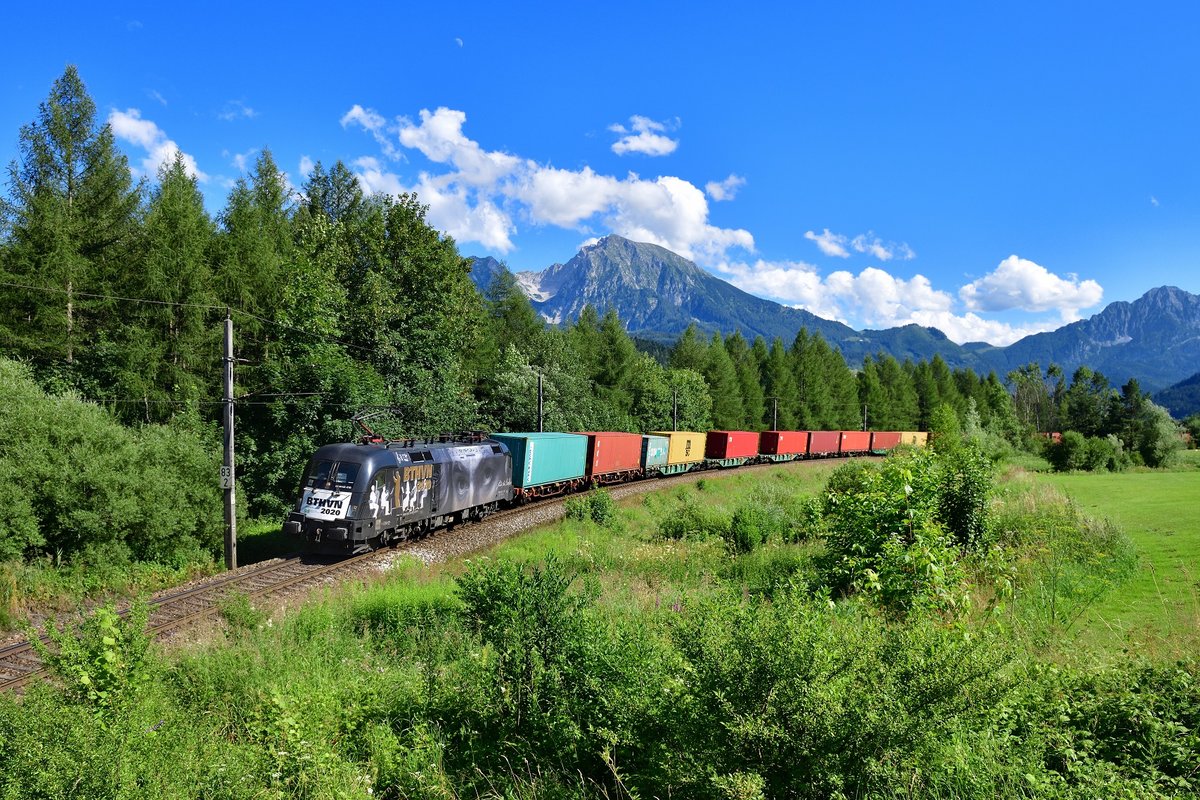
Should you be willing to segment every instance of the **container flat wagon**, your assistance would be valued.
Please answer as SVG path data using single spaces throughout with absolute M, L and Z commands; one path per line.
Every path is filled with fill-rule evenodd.
M 808 454 L 813 457 L 838 455 L 840 451 L 841 431 L 810 431 L 809 436 L 809 443 Z
M 893 449 L 901 443 L 901 432 L 872 432 L 871 438 L 870 448 L 872 452 L 880 454 L 885 453 Z
M 676 474 L 689 471 L 705 460 L 706 432 L 656 431 L 652 435 L 666 438 L 668 442 L 667 463 L 660 470 L 661 474 Z
M 514 495 L 520 499 L 552 495 L 576 489 L 585 483 L 588 437 L 579 434 L 550 432 L 496 433 L 493 438 L 505 444 L 512 458 Z
M 840 431 L 839 454 L 844 456 L 869 454 L 871 447 L 871 433 L 866 431 Z
M 765 431 L 760 434 L 759 451 L 761 455 L 773 461 L 782 461 L 791 460 L 808 453 L 808 444 L 809 436 L 808 432 L 792 431 Z
M 709 431 L 706 436 L 705 455 L 706 459 L 716 463 L 711 465 L 724 468 L 738 466 L 758 456 L 759 436 L 757 432 L 741 431 Z
M 642 463 L 643 435 L 618 432 L 587 432 L 582 435 L 587 437 L 587 445 L 585 477 L 589 483 L 607 484 L 621 482 L 642 476 Z

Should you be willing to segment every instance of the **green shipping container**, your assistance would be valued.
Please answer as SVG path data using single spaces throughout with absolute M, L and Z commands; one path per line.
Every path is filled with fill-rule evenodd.
M 643 436 L 642 457 L 642 466 L 646 471 L 667 465 L 669 442 L 668 437 L 649 434 Z
M 526 488 L 582 478 L 585 472 L 587 456 L 587 436 L 553 432 L 531 433 L 496 433 L 492 437 L 508 446 L 512 458 L 513 476 L 513 487 Z

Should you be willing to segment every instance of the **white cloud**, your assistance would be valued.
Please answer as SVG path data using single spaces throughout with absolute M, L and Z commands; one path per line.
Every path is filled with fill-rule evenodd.
M 856 274 L 841 269 L 823 277 L 816 266 L 803 262 L 772 262 L 760 260 L 754 263 L 726 262 L 716 267 L 729 281 L 745 291 L 807 310 L 824 318 L 837 320 L 857 328 L 886 328 L 913 324 L 939 328 L 954 342 L 985 341 L 999 345 L 1009 344 L 1026 335 L 1058 327 L 1062 321 L 1052 318 L 1017 325 L 1008 322 L 986 319 L 973 312 L 955 313 L 953 295 L 934 288 L 926 277 L 918 274 L 909 279 L 894 276 L 879 268 L 869 267 Z
M 805 234 L 805 238 L 813 241 L 824 254 L 841 258 L 849 258 L 851 250 L 860 253 L 868 254 L 881 261 L 889 261 L 895 258 L 902 260 L 912 260 L 916 254 L 907 243 L 884 242 L 872 231 L 852 237 L 841 234 L 835 234 L 826 227 L 820 235 L 808 230 Z
M 456 36 L 454 40 L 458 47 L 461 48 L 464 46 L 464 42 L 462 38 Z
M 341 127 L 346 128 L 352 125 L 357 125 L 368 131 L 380 146 L 386 156 L 391 159 L 397 159 L 400 155 L 394 143 L 389 136 L 386 119 L 374 110 L 355 104 L 340 120 Z
M 1080 280 L 1073 274 L 1063 279 L 1034 262 L 1011 255 L 1000 263 L 994 271 L 960 289 L 959 296 L 968 309 L 980 311 L 1003 311 L 1016 309 L 1035 312 L 1057 310 L 1064 321 L 1072 321 L 1079 318 L 1079 310 L 1096 305 L 1103 297 L 1103 288 L 1094 280 Z
M 250 159 L 258 152 L 258 148 L 252 148 L 242 153 L 235 153 L 229 154 L 227 150 L 224 154 L 231 158 L 231 163 L 238 171 L 243 173 L 247 172 L 250 164 Z
M 904 260 L 911 260 L 915 257 L 915 253 L 907 243 L 885 243 L 871 231 L 855 236 L 850 244 L 855 251 L 861 253 L 867 253 L 882 261 L 887 261 L 897 258 Z
M 257 117 L 259 113 L 240 100 L 230 100 L 221 111 L 217 113 L 217 118 L 223 121 L 232 121 L 241 118 L 251 119 Z
M 805 238 L 813 241 L 824 254 L 842 258 L 848 258 L 850 254 L 846 247 L 848 240 L 846 236 L 833 233 L 826 227 L 821 235 L 809 230 L 804 234 Z
M 708 182 L 705 187 L 706 192 L 713 201 L 719 201 L 733 200 L 736 196 L 738 189 L 746 183 L 746 179 L 735 174 L 730 174 L 724 181 L 718 182 Z
M 308 177 L 313 171 L 315 164 L 311 158 L 306 155 L 302 155 L 299 162 L 299 169 L 298 173 L 303 179 L 307 180 Z
M 462 127 L 466 120 L 466 113 L 441 107 L 432 113 L 427 110 L 420 111 L 420 125 L 415 125 L 407 119 L 400 119 L 398 130 L 399 141 L 405 148 L 416 149 L 432 161 L 451 165 L 459 171 L 455 178 L 473 186 L 490 187 L 513 173 L 522 164 L 521 159 L 499 151 L 487 152 L 463 134 Z
M 152 121 L 142 118 L 140 110 L 132 107 L 123 111 L 114 110 L 109 114 L 108 122 L 116 138 L 139 147 L 147 152 L 138 171 L 141 175 L 154 176 L 162 165 L 168 165 L 174 160 L 176 153 L 182 154 L 183 161 L 188 174 L 202 182 L 208 181 L 210 177 L 199 169 L 193 156 L 184 152 Z
M 1160 203 L 1156 196 L 1150 195 L 1150 201 L 1151 205 L 1156 208 L 1160 206 Z
M 377 113 L 356 104 L 342 119 L 342 125 L 359 125 L 373 135 L 387 154 L 393 133 L 401 148 L 417 151 L 440 169 L 422 172 L 415 183 L 384 168 L 376 158 L 359 158 L 354 165 L 366 192 L 414 192 L 429 206 L 428 221 L 461 241 L 476 241 L 502 253 L 512 250 L 517 217 L 535 225 L 551 225 L 594 235 L 593 226 L 639 241 L 662 245 L 680 254 L 707 263 L 723 258 L 732 247 L 752 252 L 755 243 L 748 230 L 719 228 L 708 223 L 708 201 L 703 191 L 686 181 L 669 175 L 645 180 L 633 172 L 622 178 L 597 173 L 589 167 L 569 171 L 504 152 L 486 150 L 464 133 L 466 113 L 446 108 L 420 111 L 418 122 L 400 117 L 393 128 Z
M 168 102 L 162 94 L 156 90 L 148 90 L 147 93 L 149 97 L 159 103 L 164 107 L 168 105 Z
M 623 135 L 611 147 L 612 151 L 618 155 L 637 153 L 650 156 L 666 156 L 678 149 L 678 141 L 664 135 L 668 128 L 666 123 L 658 122 L 643 116 L 635 115 L 630 118 L 631 131 L 620 124 L 609 125 L 609 131 Z

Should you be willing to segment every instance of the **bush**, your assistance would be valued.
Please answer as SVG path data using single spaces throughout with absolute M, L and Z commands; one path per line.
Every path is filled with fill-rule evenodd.
M 57 565 L 96 548 L 127 552 L 132 559 L 179 565 L 199 557 L 207 560 L 220 551 L 223 538 L 222 501 L 216 477 L 220 459 L 214 438 L 200 425 L 184 420 L 168 425 L 126 429 L 100 407 L 71 396 L 49 397 L 30 379 L 28 371 L 11 361 L 0 359 L 0 382 L 9 392 L 4 414 L 0 414 L 0 501 L 5 501 L 6 513 L 0 517 L 0 559 L 21 556 L 28 560 L 47 554 Z
M 893 612 L 905 613 L 924 603 L 931 603 L 947 614 L 964 608 L 956 547 L 981 549 L 989 538 L 989 500 L 993 485 L 992 465 L 969 443 L 951 447 L 895 453 L 878 466 L 842 466 L 831 476 L 824 500 L 824 523 L 827 531 L 824 563 L 830 587 L 844 591 L 867 588 Z M 897 584 L 904 578 L 910 585 Z
M 617 529 L 620 523 L 617 514 L 617 506 L 611 495 L 607 490 L 598 487 L 583 495 L 577 495 L 567 498 L 565 505 L 565 514 L 567 518 L 579 521 L 591 521 L 603 527 Z
M 729 534 L 730 518 L 723 513 L 708 506 L 700 506 L 690 495 L 683 495 L 667 506 L 659 517 L 657 525 L 659 534 L 662 538 L 675 540 L 719 538 L 726 539 Z
M 1102 470 L 1119 471 L 1129 465 L 1129 457 L 1118 438 L 1111 434 L 1106 437 L 1085 437 L 1076 431 L 1068 431 L 1063 433 L 1059 442 L 1046 441 L 1044 455 L 1056 471 L 1098 471 Z

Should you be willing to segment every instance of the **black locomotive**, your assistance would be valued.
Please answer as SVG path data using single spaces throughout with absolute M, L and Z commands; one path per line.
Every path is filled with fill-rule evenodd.
M 478 434 L 458 434 L 423 440 L 410 439 L 390 441 L 369 437 L 358 443 L 329 444 L 319 449 L 308 464 L 297 505 L 284 522 L 284 533 L 303 539 L 309 552 L 358 553 L 399 540 L 422 536 L 437 528 L 484 517 L 513 498 L 511 457 L 505 444 Z

